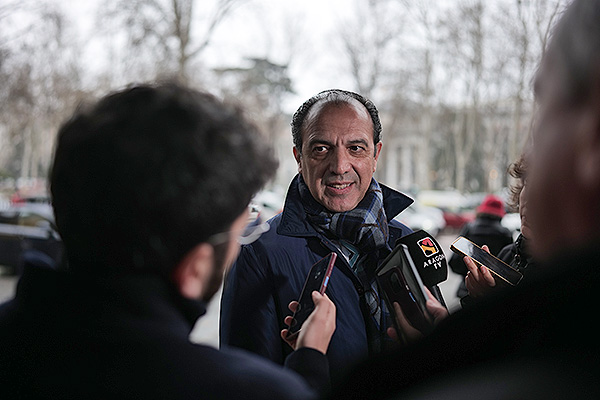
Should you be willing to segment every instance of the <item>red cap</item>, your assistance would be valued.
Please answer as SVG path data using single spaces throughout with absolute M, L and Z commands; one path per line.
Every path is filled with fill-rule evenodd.
M 497 196 L 493 195 L 487 195 L 484 199 L 482 203 L 478 206 L 476 210 L 477 214 L 488 214 L 497 216 L 501 218 L 505 215 L 505 210 L 503 202 L 501 198 Z

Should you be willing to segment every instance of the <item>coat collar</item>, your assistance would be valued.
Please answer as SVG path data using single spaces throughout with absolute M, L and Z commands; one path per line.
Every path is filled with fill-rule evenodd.
M 287 193 L 280 223 L 277 229 L 278 234 L 290 236 L 316 236 L 316 231 L 308 221 L 305 214 L 304 208 L 300 199 L 299 188 L 299 183 L 300 175 L 298 174 L 293 179 Z M 413 199 L 397 191 L 379 183 L 382 189 L 384 200 L 384 207 L 388 221 L 389 222 L 397 215 L 413 203 Z
M 102 276 L 87 275 L 55 270 L 41 265 L 26 265 L 17 287 L 15 299 L 16 303 L 40 309 L 47 305 L 57 301 L 71 303 L 77 302 L 81 307 L 97 308 L 100 304 L 103 310 L 123 311 L 137 313 L 144 312 L 168 322 L 179 324 L 189 333 L 198 319 L 206 313 L 206 305 L 203 301 L 185 298 L 178 292 L 173 284 L 166 279 L 152 272 L 127 272 Z

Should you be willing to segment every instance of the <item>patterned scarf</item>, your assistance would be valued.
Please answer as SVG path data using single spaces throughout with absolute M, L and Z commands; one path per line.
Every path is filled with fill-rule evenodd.
M 345 212 L 335 213 L 328 210 L 314 199 L 302 177 L 300 175 L 299 186 L 300 196 L 309 220 L 317 229 L 337 239 L 347 241 L 355 246 L 364 254 L 368 254 L 382 248 L 388 247 L 387 243 L 389 235 L 387 219 L 383 205 L 383 196 L 381 188 L 377 182 L 373 179 L 364 197 L 354 209 Z
M 366 308 L 363 313 L 370 316 L 371 324 L 367 323 L 367 335 L 370 351 L 377 352 L 381 350 L 386 337 L 385 330 L 389 316 L 385 307 L 377 293 L 377 287 L 375 281 L 375 272 L 380 251 L 389 252 L 391 250 L 388 244 L 389 233 L 387 219 L 383 205 L 383 193 L 378 183 L 373 179 L 364 197 L 353 210 L 339 213 L 335 213 L 328 210 L 313 198 L 301 175 L 298 183 L 300 196 L 309 221 L 321 232 L 332 239 L 340 242 L 344 249 L 354 253 L 359 252 L 358 256 L 349 258 L 349 266 L 362 284 L 364 290 L 363 294 Z
M 353 210 L 337 213 L 329 211 L 313 198 L 301 175 L 299 181 L 300 198 L 310 221 L 316 229 L 331 239 L 338 241 L 344 249 L 355 254 L 358 250 L 358 256 L 349 258 L 349 266 L 363 286 L 364 305 L 363 314 L 370 316 L 371 323 L 367 323 L 367 337 L 370 351 L 379 352 L 385 339 L 385 328 L 389 317 L 380 298 L 377 293 L 377 286 L 375 280 L 375 272 L 381 251 L 386 252 L 391 251 L 388 242 L 389 233 L 387 219 L 383 205 L 383 192 L 375 179 L 371 179 L 371 184 L 364 197 Z

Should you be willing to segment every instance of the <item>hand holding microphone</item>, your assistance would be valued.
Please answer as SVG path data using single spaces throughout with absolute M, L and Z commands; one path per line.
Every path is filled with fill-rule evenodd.
M 397 323 L 403 333 L 404 342 L 413 342 L 421 339 L 424 335 L 422 332 L 412 326 L 410 322 L 404 314 L 400 305 L 396 301 L 393 305 L 395 309 L 393 309 Z M 447 317 L 449 314 L 445 306 L 440 303 L 431 293 L 428 289 L 425 290 L 429 297 L 426 303 L 426 308 L 429 313 L 428 317 L 434 327 Z M 400 336 L 394 327 L 390 327 L 387 331 L 388 336 L 394 340 L 400 341 Z
M 447 263 L 444 254 L 436 240 L 425 231 L 420 230 L 399 239 L 393 251 L 384 261 L 377 272 L 377 278 L 389 310 L 395 315 L 393 328 L 387 332 L 393 338 L 402 338 L 405 342 L 409 342 L 431 332 L 436 324 L 448 315 L 441 292 L 437 284 L 447 279 Z
M 441 291 L 438 284 L 445 281 L 448 276 L 448 266 L 446 258 L 439 244 L 432 235 L 422 230 L 418 230 L 397 240 L 396 246 L 401 243 L 406 245 L 417 270 L 424 284 L 439 302 L 446 307 Z

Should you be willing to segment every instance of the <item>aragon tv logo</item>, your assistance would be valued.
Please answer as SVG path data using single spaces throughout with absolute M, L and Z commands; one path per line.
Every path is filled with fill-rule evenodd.
M 422 239 L 417 242 L 419 246 L 423 252 L 425 256 L 430 257 L 440 252 L 436 245 L 431 238 L 427 237 Z

